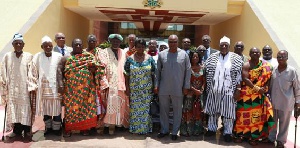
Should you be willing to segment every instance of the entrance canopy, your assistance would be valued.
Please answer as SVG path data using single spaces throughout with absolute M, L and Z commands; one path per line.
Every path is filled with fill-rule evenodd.
M 169 24 L 198 25 L 214 25 L 227 20 L 241 14 L 242 9 L 245 2 L 245 0 L 188 0 L 181 1 L 167 0 L 129 0 L 131 1 L 120 0 L 64 0 L 64 7 L 91 20 L 103 21 L 108 22 L 134 22 L 136 27 L 142 32 L 144 31 L 147 32 L 149 31 L 154 32 L 162 32 L 167 28 Z

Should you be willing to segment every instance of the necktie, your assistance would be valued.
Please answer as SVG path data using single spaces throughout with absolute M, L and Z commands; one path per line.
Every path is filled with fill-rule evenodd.
M 65 54 L 65 49 L 62 48 L 61 50 L 62 52 L 63 57 Z
M 208 55 L 207 50 L 204 56 L 204 61 L 206 61 L 208 57 Z

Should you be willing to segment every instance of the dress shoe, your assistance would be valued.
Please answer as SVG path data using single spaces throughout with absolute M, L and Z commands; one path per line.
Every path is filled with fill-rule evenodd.
M 173 140 L 177 140 L 178 136 L 176 135 L 172 135 L 171 138 Z
M 52 128 L 47 128 L 45 133 L 44 134 L 44 135 L 48 135 L 52 133 Z
M 216 135 L 216 132 L 210 131 L 208 130 L 205 134 L 206 137 L 210 137 Z
M 61 129 L 59 130 L 53 130 L 53 133 L 57 136 L 61 136 L 62 132 Z
M 89 136 L 90 134 L 89 135 L 89 130 L 81 130 L 80 133 L 82 136 Z
M 278 141 L 277 140 L 277 144 L 276 147 L 279 148 L 284 148 L 284 144 L 282 142 Z
M 72 133 L 71 131 L 64 131 L 63 136 L 64 137 L 71 137 Z
M 268 138 L 263 139 L 261 142 L 264 143 L 274 144 L 274 141 L 273 141 Z
M 6 136 L 4 142 L 5 143 L 14 143 L 16 141 L 22 141 L 23 139 L 21 135 L 15 135 L 12 137 Z
M 24 133 L 24 138 L 23 136 L 22 140 L 24 143 L 28 143 L 32 141 L 32 135 L 31 137 L 30 133 Z
M 224 137 L 224 141 L 227 142 L 232 142 L 232 138 L 230 134 L 225 134 Z
M 156 136 L 159 138 L 162 138 L 168 135 L 170 134 L 168 133 L 164 133 L 166 134 L 162 133 L 160 133 Z

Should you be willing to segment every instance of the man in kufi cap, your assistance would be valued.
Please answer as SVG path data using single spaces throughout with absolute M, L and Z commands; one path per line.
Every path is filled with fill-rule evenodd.
M 32 95 L 36 96 L 36 100 L 33 100 L 35 116 L 38 119 L 43 119 L 45 123 L 46 129 L 45 134 L 48 134 L 53 131 L 54 134 L 59 136 L 61 133 L 60 129 L 61 127 L 61 96 L 60 92 L 63 88 L 62 82 L 62 77 L 61 73 L 57 73 L 58 69 L 58 65 L 61 59 L 62 55 L 57 52 L 52 52 L 53 45 L 50 37 L 45 35 L 42 39 L 41 45 L 42 51 L 34 55 L 29 67 L 28 79 L 29 85 L 28 90 Z M 40 136 L 36 136 L 39 134 L 33 135 L 33 140 L 35 141 L 44 140 L 43 134 Z M 36 130 L 32 132 L 40 133 L 40 132 L 45 130 L 45 129 L 37 129 L 33 128 Z M 34 123 L 40 122 L 38 120 Z
M 28 90 L 28 85 L 27 81 L 28 77 L 27 72 L 28 74 L 28 65 L 32 58 L 32 54 L 27 52 L 23 52 L 23 48 L 25 44 L 24 41 L 23 35 L 17 32 L 13 37 L 12 44 L 14 48 L 14 51 L 5 54 L 1 63 L 0 79 L 1 101 L 1 105 L 7 105 L 6 114 L 6 118 L 5 131 L 9 131 L 14 130 L 8 137 L 9 139 L 6 138 L 6 141 L 12 142 L 16 140 L 22 140 L 25 142 L 29 142 L 31 139 L 30 133 L 31 119 L 31 113 L 30 100 Z
M 123 37 L 118 34 L 110 34 L 108 38 L 111 44 L 111 46 L 105 49 L 99 51 L 99 55 L 101 64 L 105 67 L 105 74 L 108 80 L 109 88 L 101 92 L 101 98 L 105 99 L 101 102 L 107 103 L 103 106 L 107 107 L 106 115 L 104 117 L 103 121 L 106 127 L 109 127 L 109 134 L 114 134 L 115 126 L 128 128 L 129 124 L 128 122 L 129 118 L 129 100 L 125 93 L 126 87 L 125 88 L 124 67 L 125 62 L 126 56 L 125 58 L 125 53 L 120 47 L 121 42 L 123 41 Z
M 112 38 L 113 40 L 114 38 L 120 40 L 122 42 L 123 41 L 123 37 L 119 34 L 110 34 L 108 38 L 110 42 Z
M 207 60 L 205 65 L 206 69 L 206 77 L 207 87 L 206 89 L 207 99 L 205 107 L 205 113 L 209 115 L 208 124 L 208 130 L 205 136 L 211 136 L 215 135 L 218 127 L 218 118 L 223 115 L 224 130 L 223 134 L 225 142 L 231 142 L 231 138 L 233 126 L 234 121 L 236 116 L 235 111 L 235 101 L 239 98 L 241 87 L 241 74 L 243 63 L 243 61 L 240 56 L 232 52 L 229 52 L 230 43 L 230 39 L 225 36 L 220 39 L 220 51 L 212 54 L 210 56 Z

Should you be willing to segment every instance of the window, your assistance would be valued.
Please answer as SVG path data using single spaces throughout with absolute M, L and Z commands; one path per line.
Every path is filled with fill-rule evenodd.
M 170 24 L 167 28 L 166 30 L 180 31 L 184 30 L 183 29 L 183 25 Z
M 124 29 L 136 29 L 136 27 L 134 23 L 126 22 L 122 22 L 121 24 L 121 28 Z

